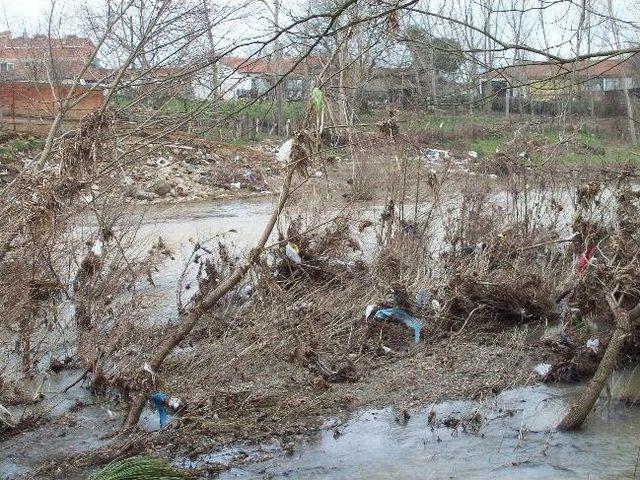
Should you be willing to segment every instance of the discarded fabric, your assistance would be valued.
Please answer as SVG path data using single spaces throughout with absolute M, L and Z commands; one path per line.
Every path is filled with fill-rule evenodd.
M 324 102 L 324 97 L 323 93 L 319 88 L 315 87 L 314 87 L 312 91 L 312 97 L 314 106 L 316 111 L 320 113 L 323 108 Z
M 590 338 L 586 343 L 586 347 L 592 351 L 596 354 L 598 353 L 599 345 L 599 339 L 595 338 Z
M 592 257 L 594 248 L 593 246 L 586 246 L 584 251 L 579 257 L 576 263 L 576 269 L 577 273 L 582 273 L 585 269 Z
M 163 392 L 154 392 L 151 397 L 151 402 L 155 410 L 158 412 L 159 424 L 161 428 L 165 427 L 168 423 L 169 417 L 166 408 L 167 395 Z
M 416 343 L 420 341 L 420 333 L 422 327 L 418 320 L 413 317 L 403 310 L 399 308 L 389 308 L 378 310 L 375 314 L 374 318 L 380 320 L 392 320 L 394 319 L 399 321 L 414 331 L 414 342 Z

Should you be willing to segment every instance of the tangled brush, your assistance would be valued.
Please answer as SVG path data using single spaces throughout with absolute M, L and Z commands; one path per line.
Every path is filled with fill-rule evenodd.
M 461 318 L 467 318 L 473 310 L 481 306 L 484 308 L 484 315 L 504 321 L 514 321 L 549 318 L 555 315 L 553 296 L 553 290 L 541 275 L 533 271 L 522 271 L 515 269 L 500 268 L 489 273 L 485 276 L 478 276 L 475 272 L 469 271 L 452 278 L 447 288 L 449 292 L 448 304 L 450 313 Z
M 112 116 L 107 112 L 99 112 L 89 115 L 83 119 L 83 123 L 73 136 L 65 140 L 61 149 L 61 160 L 60 177 L 70 177 L 85 176 L 91 174 L 98 159 L 103 156 L 104 142 L 109 136 L 109 131 L 113 124 Z

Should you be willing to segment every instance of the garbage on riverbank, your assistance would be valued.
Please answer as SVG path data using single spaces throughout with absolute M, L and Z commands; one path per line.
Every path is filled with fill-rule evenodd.
M 276 161 L 259 150 L 248 147 L 237 147 L 199 140 L 190 143 L 189 138 L 178 137 L 172 144 L 170 139 L 161 144 L 147 144 L 139 147 L 134 144 L 128 154 L 132 160 L 127 162 L 128 167 L 123 171 L 122 184 L 131 199 L 141 201 L 184 201 L 202 198 L 220 198 L 251 194 L 270 193 L 271 188 L 265 178 L 279 174 Z
M 160 446 L 171 455 L 190 455 L 239 439 L 286 438 L 319 428 L 325 421 L 369 405 L 392 405 L 401 412 L 437 399 L 490 396 L 506 387 L 536 381 L 573 381 L 588 378 L 608 344 L 611 321 L 597 278 L 616 283 L 631 299 L 635 296 L 632 244 L 609 234 L 622 225 L 634 236 L 633 223 L 624 213 L 637 198 L 624 188 L 629 179 L 610 179 L 604 174 L 586 179 L 598 187 L 575 189 L 534 170 L 508 172 L 508 189 L 480 176 L 464 181 L 440 171 L 416 177 L 417 193 L 403 189 L 401 180 L 393 184 L 393 196 L 383 205 L 356 213 L 321 204 L 317 210 L 302 201 L 305 215 L 283 214 L 258 261 L 245 267 L 244 255 L 218 237 L 212 242 L 191 241 L 184 272 L 176 281 L 177 312 L 156 325 L 139 306 L 140 292 L 153 291 L 153 281 L 143 273 L 158 264 L 146 256 L 130 263 L 118 241 L 126 237 L 113 216 L 99 217 L 100 230 L 72 244 L 55 244 L 58 255 L 65 248 L 80 253 L 66 275 L 54 276 L 45 251 L 33 262 L 17 242 L 4 265 L 14 281 L 25 271 L 47 272 L 23 292 L 20 303 L 43 315 L 40 323 L 4 325 L 8 333 L 22 335 L 21 350 L 32 351 L 25 339 L 48 338 L 48 328 L 62 328 L 59 320 L 65 292 L 73 297 L 75 310 L 88 313 L 89 322 L 75 315 L 70 323 L 85 371 L 80 380 L 96 398 L 126 407 L 140 396 L 163 429 L 132 450 L 143 451 Z M 189 335 L 169 348 L 163 368 L 143 368 L 174 331 L 189 321 L 188 311 L 242 267 L 247 271 L 237 285 L 222 296 Z M 22 226 L 34 245 L 48 230 L 50 215 Z M 179 397 L 185 404 L 169 421 L 160 412 L 169 397 Z M 632 266 L 615 270 L 605 265 L 614 246 Z M 562 335 L 541 340 L 547 326 L 558 327 Z M 592 243 L 606 249 L 585 256 Z M 26 371 L 41 367 L 27 358 Z M 170 159 L 149 168 L 167 169 Z M 384 168 L 402 168 L 401 162 L 390 162 Z M 51 201 L 49 213 L 61 206 Z M 23 263 L 39 269 L 20 268 Z

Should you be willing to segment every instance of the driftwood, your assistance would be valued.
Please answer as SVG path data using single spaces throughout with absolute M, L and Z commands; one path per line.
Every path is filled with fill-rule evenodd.
M 614 315 L 615 327 L 611 338 L 596 372 L 590 381 L 581 397 L 572 405 L 558 426 L 559 430 L 567 431 L 579 428 L 593 408 L 601 392 L 613 371 L 625 340 L 630 333 L 632 325 L 640 319 L 640 303 L 630 310 L 623 309 L 612 296 L 608 295 L 607 302 Z
M 293 175 L 296 170 L 297 162 L 291 162 L 287 168 L 287 173 L 283 183 L 278 202 L 260 238 L 255 246 L 249 253 L 246 259 L 222 282 L 216 288 L 209 292 L 196 304 L 182 315 L 182 321 L 175 331 L 167 337 L 165 341 L 161 343 L 157 351 L 148 363 L 152 372 L 157 372 L 166 358 L 173 350 L 192 330 L 203 316 L 227 293 L 238 284 L 251 267 L 259 258 L 284 207 L 289 194 Z M 139 395 L 133 400 L 122 428 L 127 429 L 133 427 L 137 424 L 150 392 L 151 385 L 145 385 Z

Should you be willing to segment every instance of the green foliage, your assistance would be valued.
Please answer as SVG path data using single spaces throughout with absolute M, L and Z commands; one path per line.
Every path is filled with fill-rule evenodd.
M 263 119 L 273 115 L 275 106 L 273 102 L 265 101 L 251 102 L 239 99 L 223 101 L 216 105 L 216 112 L 221 116 L 235 115 L 242 116 L 248 116 L 255 119 Z M 303 117 L 306 107 L 306 103 L 299 101 L 288 101 L 283 103 L 283 117 L 295 122 Z
M 25 152 L 41 148 L 44 143 L 42 139 L 31 136 L 26 137 L 19 137 L 8 140 L 0 145 L 0 158 L 9 158 L 15 155 L 16 153 Z
M 141 456 L 135 456 L 122 460 L 114 461 L 99 471 L 91 475 L 90 480 L 180 480 L 193 478 L 185 472 L 172 467 L 164 460 Z

